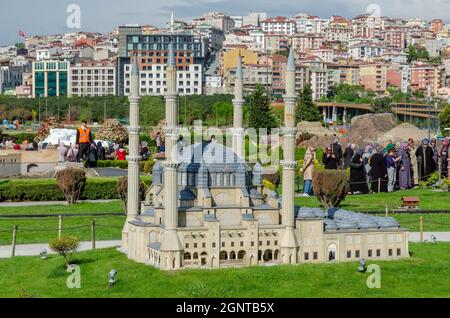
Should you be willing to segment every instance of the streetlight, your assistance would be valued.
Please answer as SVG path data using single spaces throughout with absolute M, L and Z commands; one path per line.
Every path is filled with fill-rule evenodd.
M 109 286 L 110 288 L 114 286 L 116 282 L 116 279 L 115 278 L 117 274 L 117 271 L 113 269 L 112 268 L 108 274 L 109 282 Z

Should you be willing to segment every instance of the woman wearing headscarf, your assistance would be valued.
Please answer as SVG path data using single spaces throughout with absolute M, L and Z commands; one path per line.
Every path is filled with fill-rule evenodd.
M 322 160 L 325 167 L 325 169 L 334 170 L 338 169 L 339 161 L 336 156 L 333 152 L 331 147 L 327 147 L 325 152 L 323 155 Z
M 304 196 L 308 196 L 312 194 L 312 183 L 314 168 L 315 151 L 315 147 L 313 146 L 309 146 L 311 147 L 308 147 L 304 157 L 304 160 L 303 165 L 301 171 L 303 174 L 303 190 Z
M 414 186 L 418 185 L 419 181 L 419 174 L 418 163 L 416 153 L 417 149 L 415 145 L 413 138 L 409 138 L 408 141 L 408 151 L 410 159 L 411 169 L 411 178 L 412 186 Z
M 66 148 L 64 143 L 62 141 L 59 146 L 57 148 L 59 158 L 59 162 L 65 162 L 66 160 L 67 148 Z
M 423 139 L 421 146 L 417 147 L 416 155 L 418 163 L 419 176 L 420 180 L 425 180 L 429 178 L 432 173 L 436 170 L 436 165 L 433 159 L 433 151 L 429 144 L 429 139 Z
M 444 138 L 442 141 L 442 145 L 439 156 L 440 160 L 441 172 L 443 177 L 447 177 L 449 172 L 448 169 L 448 155 L 450 143 L 450 141 L 448 138 Z
M 364 150 L 361 148 L 357 149 L 349 164 L 350 168 L 350 191 L 354 194 L 368 194 L 368 187 L 366 181 L 364 164 L 363 159 Z
M 343 154 L 344 160 L 344 169 L 348 168 L 349 167 L 351 162 L 354 155 L 354 151 L 356 147 L 354 144 L 348 144 L 348 145 L 345 149 Z
M 388 178 L 387 171 L 386 162 L 384 156 L 384 151 L 382 146 L 378 146 L 375 153 L 372 156 L 369 161 L 371 168 L 371 181 L 372 179 L 371 187 L 372 192 L 387 192 L 387 176 Z
M 433 157 L 432 157 L 435 163 L 435 166 L 438 167 L 438 159 L 439 153 L 437 147 L 437 140 L 434 138 L 432 138 L 430 143 L 431 148 L 433 151 Z
M 399 173 L 398 171 L 399 179 L 399 184 L 400 190 L 403 190 L 411 188 L 412 184 L 411 171 L 411 163 L 408 144 L 405 142 L 406 143 L 401 143 L 400 148 L 398 152 L 399 164 Z

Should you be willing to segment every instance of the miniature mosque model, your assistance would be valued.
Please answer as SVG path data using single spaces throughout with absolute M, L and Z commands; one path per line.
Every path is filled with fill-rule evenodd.
M 294 183 L 296 173 L 295 148 L 296 129 L 295 124 L 295 50 L 290 50 L 286 72 L 285 118 L 282 133 L 284 159 L 281 163 L 282 169 L 282 198 L 263 187 L 261 166 L 256 163 L 252 169 L 244 160 L 243 95 L 243 74 L 241 57 L 237 63 L 234 97 L 233 139 L 232 150 L 217 142 L 197 143 L 178 149 L 177 142 L 179 134 L 177 116 L 176 64 L 172 43 L 170 42 L 166 71 L 166 123 L 165 131 L 166 159 L 154 163 L 152 184 L 146 193 L 144 202 L 140 202 L 139 189 L 139 70 L 136 55 L 133 59 L 131 78 L 130 113 L 129 137 L 127 218 L 123 229 L 121 250 L 132 260 L 154 266 L 163 270 L 175 270 L 185 268 L 217 268 L 271 264 L 296 264 L 312 262 L 345 261 L 357 261 L 361 259 L 396 259 L 409 256 L 408 245 L 408 233 L 392 217 L 378 217 L 337 209 L 330 209 L 325 212 L 320 209 L 294 206 Z

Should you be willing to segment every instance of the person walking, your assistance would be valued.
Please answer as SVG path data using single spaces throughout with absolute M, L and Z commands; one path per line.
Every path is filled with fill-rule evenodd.
M 160 153 L 162 149 L 161 150 L 162 146 L 162 142 L 161 133 L 159 132 L 157 132 L 156 137 L 156 141 L 157 149 L 158 153 Z
M 76 141 L 77 146 L 78 144 L 79 154 L 79 159 L 80 161 L 89 159 L 88 157 L 90 152 L 92 139 L 91 129 L 87 126 L 87 121 L 83 120 L 81 124 L 81 127 L 77 130 Z
M 315 151 L 315 147 L 313 146 L 309 146 L 311 147 L 308 147 L 304 157 L 304 161 L 302 166 L 301 171 L 303 174 L 303 196 L 309 196 L 313 193 L 312 188 L 312 184 L 314 169 Z
M 97 166 L 98 155 L 97 154 L 97 148 L 94 142 L 93 141 L 90 145 L 90 149 L 88 157 L 88 161 L 87 163 L 88 167 L 92 168 Z
M 398 153 L 399 163 L 398 161 L 399 167 L 399 172 L 398 170 L 399 178 L 399 184 L 400 190 L 405 190 L 411 188 L 412 184 L 411 173 L 411 162 L 409 152 L 408 144 L 406 143 L 401 143 L 400 148 Z
M 78 160 L 78 145 L 72 145 L 72 143 L 67 153 L 67 161 L 72 162 L 77 162 Z
M 354 194 L 367 194 L 369 191 L 368 186 L 366 180 L 365 170 L 363 157 L 364 151 L 361 147 L 361 149 L 356 150 L 356 151 L 349 164 L 350 170 L 350 192 Z

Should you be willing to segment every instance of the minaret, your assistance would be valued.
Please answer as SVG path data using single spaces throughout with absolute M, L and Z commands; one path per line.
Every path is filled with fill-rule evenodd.
M 284 227 L 284 233 L 281 242 L 281 248 L 282 262 L 286 264 L 292 264 L 297 263 L 297 252 L 298 244 L 294 233 L 295 221 L 295 191 L 295 178 L 297 163 L 295 160 L 296 133 L 295 116 L 296 98 L 295 87 L 295 67 L 294 50 L 291 46 L 286 71 L 285 86 L 286 93 L 284 97 L 285 106 L 284 125 L 281 129 L 281 133 L 283 136 L 283 149 L 284 159 L 281 163 L 283 171 L 282 179 L 282 223 Z
M 139 162 L 140 158 L 139 151 L 139 134 L 140 130 L 139 121 L 139 103 L 140 99 L 139 92 L 139 69 L 137 59 L 138 59 L 137 52 L 133 58 L 133 62 L 131 70 L 131 83 L 129 101 L 130 108 L 129 113 L 129 124 L 128 128 L 129 142 L 129 155 L 127 156 L 128 166 L 128 183 L 127 206 L 127 217 L 124 228 L 122 232 L 123 242 L 123 248 L 128 248 L 128 222 L 132 220 L 139 214 L 140 207 L 139 184 L 140 186 L 139 175 Z
M 173 13 L 171 19 L 171 36 L 169 42 L 169 48 L 168 59 L 166 67 L 166 82 L 167 90 L 165 96 L 166 126 L 164 130 L 165 136 L 165 151 L 166 159 L 164 163 L 164 227 L 160 250 L 161 254 L 161 269 L 167 270 L 178 269 L 181 267 L 182 246 L 177 234 L 178 220 L 178 195 L 177 176 L 179 164 L 178 159 L 177 141 L 178 137 L 178 128 L 177 89 L 176 84 L 177 80 L 175 56 L 172 40 L 173 30 Z
M 244 156 L 243 135 L 244 137 L 243 118 L 243 106 L 244 102 L 243 97 L 243 77 L 242 60 L 241 56 L 239 56 L 236 70 L 235 81 L 234 95 L 233 104 L 233 151 L 239 156 L 243 158 Z

